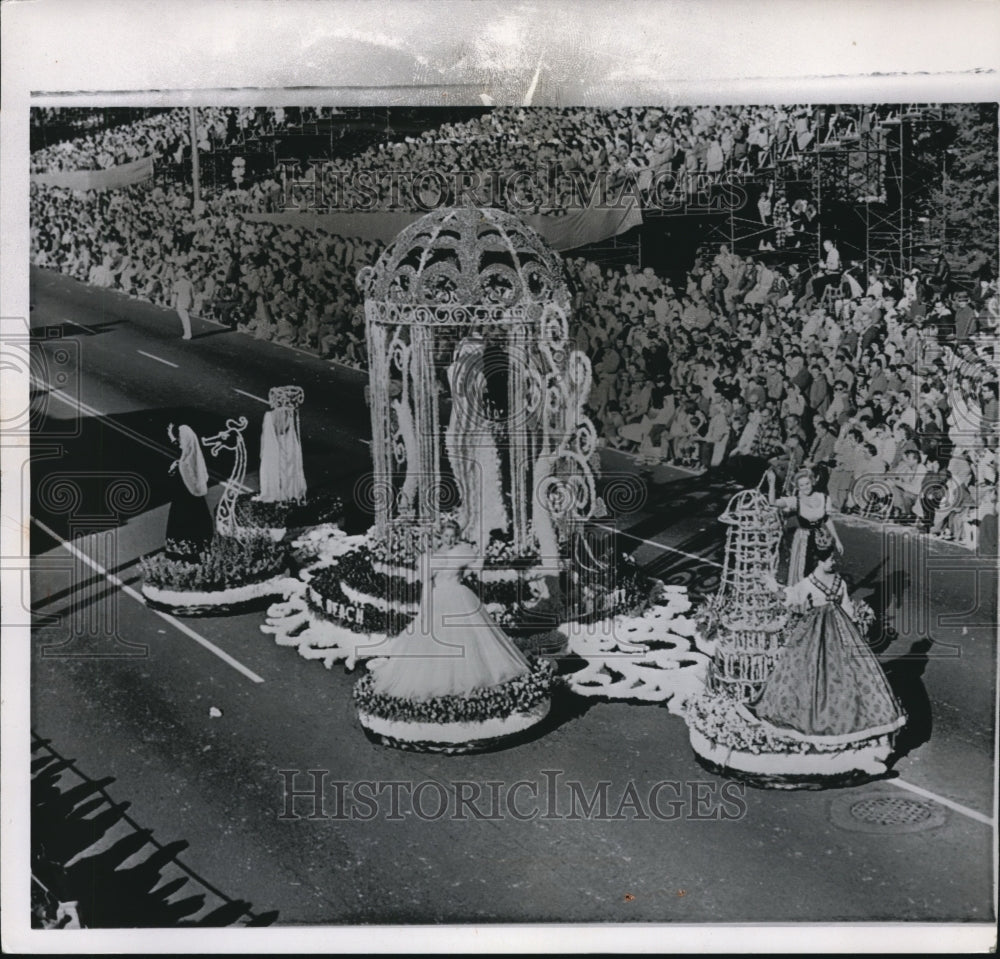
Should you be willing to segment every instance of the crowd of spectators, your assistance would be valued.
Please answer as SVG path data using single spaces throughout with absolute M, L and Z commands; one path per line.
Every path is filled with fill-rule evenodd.
M 344 209 L 414 210 L 457 201 L 458 196 L 442 195 L 439 186 L 421 179 L 422 173 L 444 177 L 452 191 L 464 188 L 458 174 L 481 173 L 491 204 L 526 214 L 563 212 L 591 196 L 598 179 L 611 191 L 631 177 L 645 203 L 663 202 L 662 182 L 670 196 L 696 191 L 727 173 L 753 171 L 851 130 L 857 137 L 877 128 L 878 110 L 824 106 L 743 106 L 615 109 L 499 107 L 468 121 L 443 123 L 416 136 L 382 142 L 348 156 L 313 156 L 324 161 L 320 168 L 305 166 L 294 173 L 307 179 L 320 176 L 324 193 Z M 32 173 L 66 170 L 100 170 L 151 155 L 163 165 L 178 164 L 190 158 L 190 122 L 187 108 L 162 112 L 125 127 L 102 130 L 31 153 Z M 304 107 L 232 107 L 197 109 L 197 143 L 200 153 L 226 150 L 250 140 L 328 118 L 335 109 Z M 761 217 L 775 224 L 776 245 L 782 245 L 798 221 L 810 219 L 805 198 L 769 194 L 762 199 Z M 239 185 L 248 188 L 258 179 L 271 180 L 266 188 L 242 199 L 257 211 L 273 210 L 282 197 L 270 188 L 288 174 L 280 165 Z M 213 188 L 230 189 L 228 181 Z
M 32 173 L 74 170 L 100 170 L 150 156 L 161 162 L 178 163 L 191 156 L 190 133 L 190 116 L 187 108 L 177 108 L 152 115 L 127 125 L 103 129 L 85 136 L 78 136 L 33 152 L 30 159 Z M 208 153 L 244 144 L 248 141 L 330 117 L 339 112 L 335 107 L 203 107 L 197 109 L 196 133 L 199 152 Z M 33 123 L 57 123 L 58 114 L 42 114 L 32 111 Z M 92 115 L 88 125 L 103 126 L 101 116 Z
M 130 107 L 104 108 L 32 107 L 29 113 L 29 122 L 31 150 L 37 152 L 51 144 L 79 138 L 88 134 L 130 124 L 163 110 L 155 108 L 134 108 Z
M 446 176 L 472 171 L 488 171 L 495 179 L 491 194 L 496 206 L 515 206 L 520 213 L 559 213 L 578 203 L 600 176 L 611 188 L 631 177 L 647 202 L 655 199 L 648 194 L 658 174 L 670 173 L 664 180 L 676 192 L 694 191 L 730 172 L 755 171 L 776 160 L 810 150 L 820 141 L 848 130 L 860 136 L 876 127 L 877 111 L 842 110 L 835 107 L 709 106 L 701 107 L 591 109 L 498 107 L 486 115 L 461 123 L 446 124 L 399 142 L 381 143 L 358 155 L 324 164 L 324 174 L 337 183 L 343 206 L 371 206 L 372 180 L 354 183 L 350 176 L 360 169 L 371 172 L 381 209 L 415 209 L 427 201 L 407 189 L 420 179 L 396 181 L 387 174 L 432 172 Z M 514 173 L 547 171 L 550 181 L 518 179 Z M 782 222 L 781 200 L 793 205 L 797 198 L 771 197 L 777 219 Z
M 296 347 L 360 368 L 366 365 L 364 329 L 360 298 L 354 279 L 360 267 L 373 263 L 382 250 L 377 243 L 334 236 L 322 231 L 245 220 L 227 195 L 193 208 L 190 199 L 176 190 L 141 185 L 114 191 L 80 193 L 61 188 L 31 185 L 30 232 L 32 262 L 38 265 L 169 308 L 174 306 L 175 288 L 182 275 L 193 285 L 192 313 L 217 320 L 251 335 Z
M 795 472 L 808 466 L 822 479 L 834 510 L 913 524 L 970 546 L 985 515 L 996 514 L 998 402 L 995 354 L 1000 306 L 995 278 L 978 278 L 972 292 L 934 283 L 941 269 L 892 279 L 876 269 L 859 281 L 845 271 L 817 300 L 807 272 L 772 265 L 757 256 L 737 257 L 726 246 L 698 258 L 681 290 L 649 268 L 604 269 L 580 257 L 566 261 L 575 289 L 576 343 L 592 358 L 594 385 L 589 404 L 607 446 L 636 453 L 644 468 L 666 462 L 700 472 L 723 471 L 755 486 L 769 467 L 781 476 L 786 494 L 793 493 Z

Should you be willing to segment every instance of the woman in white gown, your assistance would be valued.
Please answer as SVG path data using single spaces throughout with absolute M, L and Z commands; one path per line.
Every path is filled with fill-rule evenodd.
M 452 401 L 452 411 L 445 434 L 445 446 L 461 499 L 459 510 L 462 535 L 474 543 L 485 545 L 492 529 L 507 530 L 510 522 L 502 493 L 501 465 L 492 426 L 484 407 L 485 377 L 483 369 L 485 341 L 480 335 L 470 335 L 462 340 L 456 350 L 454 362 L 447 369 Z
M 270 391 L 269 398 L 273 409 L 264 415 L 261 438 L 260 477 L 260 495 L 256 498 L 263 502 L 276 502 L 303 501 L 306 496 L 306 484 L 304 476 L 297 406 L 301 403 L 302 394 L 300 388 L 277 388 Z
M 399 432 L 403 445 L 405 460 L 405 471 L 404 480 L 399 495 L 399 504 L 400 512 L 415 513 L 417 505 L 419 449 L 412 410 L 408 396 L 405 392 L 400 398 L 391 401 L 391 407 L 396 414 Z
M 472 544 L 459 541 L 457 523 L 443 526 L 441 546 L 430 556 L 425 573 L 419 612 L 407 629 L 389 641 L 382 656 L 369 662 L 374 692 L 402 699 L 424 700 L 447 695 L 463 695 L 529 674 L 530 666 L 522 653 L 485 612 L 478 596 L 460 582 L 463 570 L 481 567 L 482 561 Z
M 535 462 L 533 477 L 532 506 L 532 527 L 538 542 L 539 552 L 539 566 L 549 575 L 558 573 L 560 566 L 560 553 L 558 539 L 552 515 L 549 497 L 556 473 L 559 458 L 545 446 Z

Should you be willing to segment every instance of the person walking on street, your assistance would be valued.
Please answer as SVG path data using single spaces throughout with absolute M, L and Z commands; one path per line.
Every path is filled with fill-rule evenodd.
M 194 294 L 194 287 L 182 260 L 173 286 L 174 300 L 174 307 L 181 321 L 183 333 L 182 338 L 189 341 L 192 337 L 192 332 L 190 320 L 190 310 L 193 304 Z

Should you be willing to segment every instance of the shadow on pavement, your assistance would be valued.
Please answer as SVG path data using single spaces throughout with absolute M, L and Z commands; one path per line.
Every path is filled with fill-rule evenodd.
M 168 502 L 176 485 L 167 470 L 180 451 L 171 445 L 166 432 L 169 423 L 190 425 L 200 436 L 217 432 L 226 422 L 220 414 L 206 414 L 191 407 L 177 406 L 97 417 L 55 418 L 44 408 L 31 435 L 31 514 L 66 539 L 82 532 L 119 527 L 133 517 Z M 214 457 L 205 449 L 205 460 L 212 483 L 228 478 L 232 464 L 231 453 Z M 259 432 L 252 423 L 247 430 L 248 458 L 258 457 Z
M 923 681 L 923 676 L 929 660 L 929 651 L 934 644 L 932 639 L 928 637 L 914 642 L 907 653 L 884 664 L 883 668 L 894 693 L 907 715 L 907 724 L 897 733 L 890 765 L 931 739 L 933 723 L 930 699 Z
M 279 913 L 254 914 L 250 903 L 228 897 L 184 865 L 176 857 L 190 845 L 182 840 L 161 844 L 152 839 L 152 831 L 140 828 L 127 814 L 129 803 L 114 803 L 105 789 L 114 778 L 90 779 L 54 751 L 47 741 L 34 737 L 31 790 L 32 924 L 35 928 L 133 928 L 249 926 L 271 925 Z M 193 880 L 192 894 L 178 899 L 177 894 Z M 111 839 L 113 829 L 121 838 Z

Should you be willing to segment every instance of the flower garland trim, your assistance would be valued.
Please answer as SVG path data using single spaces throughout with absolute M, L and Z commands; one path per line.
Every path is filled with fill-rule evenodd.
M 687 721 L 692 730 L 698 732 L 711 743 L 731 750 L 755 755 L 833 753 L 845 751 L 845 743 L 825 741 L 819 737 L 806 738 L 783 734 L 781 730 L 769 724 L 749 721 L 743 714 L 739 703 L 727 697 L 707 691 L 702 695 L 694 698 L 688 705 Z M 874 733 L 870 736 L 852 742 L 849 748 L 858 748 L 867 743 L 875 743 L 884 738 L 884 733 Z
M 370 672 L 358 680 L 354 688 L 353 699 L 358 710 L 390 721 L 439 723 L 481 721 L 528 711 L 550 697 L 555 675 L 555 667 L 550 661 L 538 658 L 531 658 L 529 673 L 497 685 L 473 690 L 466 694 L 455 694 L 425 699 L 403 699 L 376 692 L 374 688 L 374 677 Z

